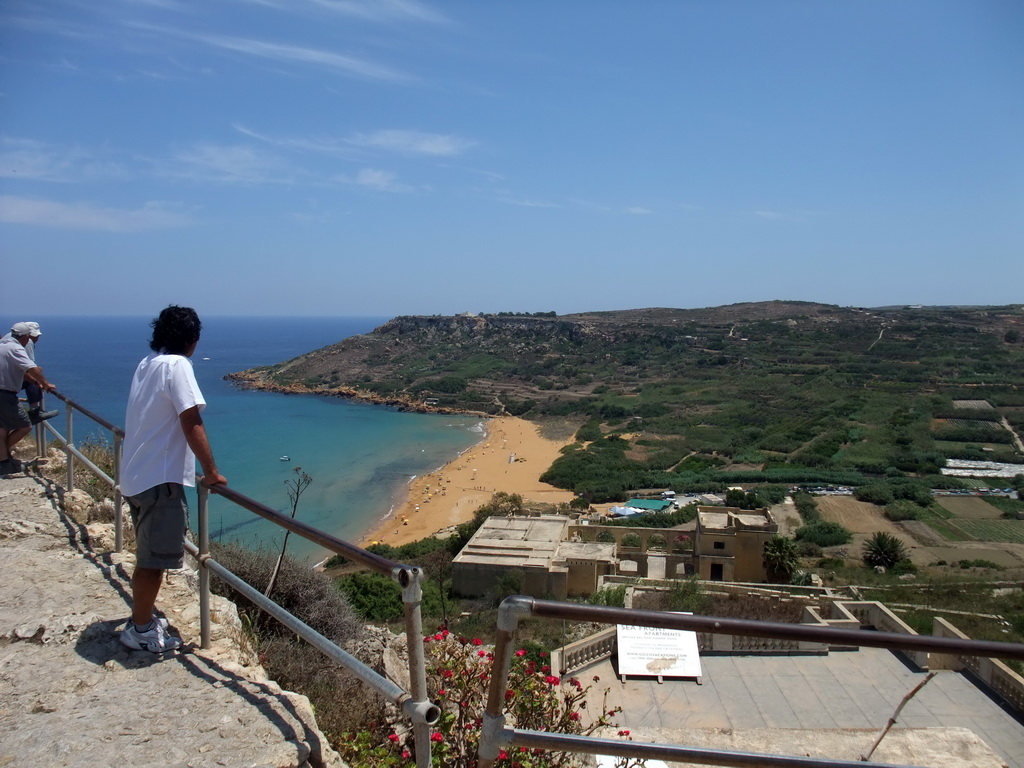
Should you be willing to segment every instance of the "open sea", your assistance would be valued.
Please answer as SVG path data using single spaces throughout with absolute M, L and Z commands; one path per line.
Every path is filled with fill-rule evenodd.
M 374 527 L 406 493 L 411 478 L 435 470 L 482 439 L 485 425 L 476 417 L 406 413 L 391 408 L 314 395 L 289 395 L 241 390 L 223 378 L 226 374 L 257 366 L 278 363 L 353 335 L 367 333 L 389 317 L 203 317 L 203 336 L 192 359 L 197 380 L 208 403 L 203 418 L 219 468 L 234 489 L 273 508 L 290 513 L 287 484 L 297 466 L 314 478 L 299 500 L 298 519 L 352 542 Z M 151 317 L 35 317 L 43 333 L 36 350 L 36 361 L 62 394 L 122 427 L 131 378 L 137 364 L 148 352 Z M 211 536 L 255 548 L 279 548 L 283 532 L 277 527 L 215 495 L 211 497 Z M 298 536 L 289 537 L 288 554 L 315 562 L 328 553 Z M 74 442 L 105 433 L 82 414 L 75 413 Z M 63 412 L 52 421 L 61 434 L 65 432 L 64 403 L 51 397 L 46 406 Z M 196 504 L 193 491 L 188 498 L 194 516 Z

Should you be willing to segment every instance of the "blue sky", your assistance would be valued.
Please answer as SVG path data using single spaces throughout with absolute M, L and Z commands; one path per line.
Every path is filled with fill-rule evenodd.
M 553 0 L 419 2 L 415 0 L 7 0 L 0 5 L 0 256 L 8 278 L 0 282 L 1 314 L 151 314 L 168 303 L 192 304 L 203 314 L 322 315 L 449 314 L 466 311 L 580 311 L 659 306 L 697 307 L 791 298 L 847 305 L 1020 303 L 1024 270 L 1024 5 L 1016 0 L 787 1 Z

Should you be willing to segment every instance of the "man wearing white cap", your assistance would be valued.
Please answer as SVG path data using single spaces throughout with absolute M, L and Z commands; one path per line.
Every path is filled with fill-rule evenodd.
M 12 325 L 11 334 L 0 340 L 0 475 L 21 470 L 21 462 L 12 456 L 13 447 L 30 432 L 32 421 L 18 403 L 18 392 L 26 380 L 36 384 L 44 391 L 52 391 L 57 388 L 45 378 L 41 369 L 27 353 L 25 347 L 31 341 L 32 328 L 28 323 L 20 322 Z
M 28 411 L 30 420 L 33 425 L 57 416 L 59 412 L 55 410 L 43 411 L 43 393 L 38 384 L 26 378 L 23 386 L 29 406 Z M 38 322 L 26 321 L 15 325 L 24 325 L 30 328 L 30 339 L 24 348 L 31 360 L 35 363 L 35 346 L 41 338 L 41 330 Z M 12 337 L 13 333 L 5 334 L 4 339 Z

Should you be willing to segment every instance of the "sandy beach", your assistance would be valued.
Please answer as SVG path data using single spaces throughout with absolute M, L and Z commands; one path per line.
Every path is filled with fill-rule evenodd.
M 524 499 L 553 503 L 566 502 L 574 498 L 572 493 L 540 482 L 539 478 L 559 455 L 559 451 L 568 441 L 551 440 L 541 436 L 536 425 L 526 420 L 510 417 L 496 417 L 486 423 L 487 434 L 483 440 L 437 471 L 414 479 L 410 484 L 407 498 L 378 526 L 358 542 L 362 547 L 377 541 L 395 546 L 427 537 L 441 530 L 471 519 L 474 511 L 498 491 L 520 494 Z

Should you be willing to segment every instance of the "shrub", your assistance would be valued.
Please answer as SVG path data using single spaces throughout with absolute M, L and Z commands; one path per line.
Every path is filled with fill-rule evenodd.
M 476 765 L 483 716 L 493 663 L 493 653 L 484 647 L 481 640 L 458 637 L 444 630 L 423 639 L 427 660 L 428 691 L 443 712 L 430 737 L 432 765 L 465 768 Z M 599 728 L 614 725 L 613 718 L 621 709 L 608 710 L 606 689 L 600 703 L 591 696 L 592 685 L 585 686 L 576 678 L 561 678 L 524 647 L 514 652 L 505 697 L 505 709 L 511 725 L 517 728 L 590 736 Z M 348 764 L 368 767 L 410 765 L 415 758 L 415 745 L 411 731 L 383 727 L 347 733 L 339 749 Z M 567 768 L 576 764 L 576 756 L 570 752 L 553 752 L 524 749 L 502 750 L 496 763 L 501 768 Z M 630 732 L 623 730 L 618 734 L 627 739 Z
M 616 607 L 624 607 L 625 603 L 626 585 L 615 585 L 606 587 L 594 593 L 587 598 L 587 603 L 593 605 Z
M 821 521 L 802 526 L 795 531 L 795 538 L 799 541 L 807 541 L 822 547 L 836 546 L 847 543 L 853 538 L 849 530 L 837 523 L 828 521 Z
M 712 601 L 710 597 L 705 593 L 702 583 L 695 576 L 674 582 L 668 591 L 663 594 L 661 610 L 683 612 L 691 612 L 697 614 L 706 614 Z
M 329 639 L 339 644 L 361 637 L 364 625 L 343 594 L 336 589 L 328 577 L 287 556 L 282 562 L 274 592 L 274 601 Z M 212 544 L 211 551 L 214 558 L 244 581 L 262 592 L 266 588 L 278 556 L 266 550 L 250 550 L 234 544 Z M 210 582 L 213 591 L 234 601 L 249 618 L 252 625 L 260 628 L 261 634 L 292 634 L 258 609 L 214 574 Z
M 886 518 L 895 522 L 919 519 L 922 510 L 919 506 L 912 502 L 905 500 L 896 500 L 886 505 L 884 509 L 884 514 Z

